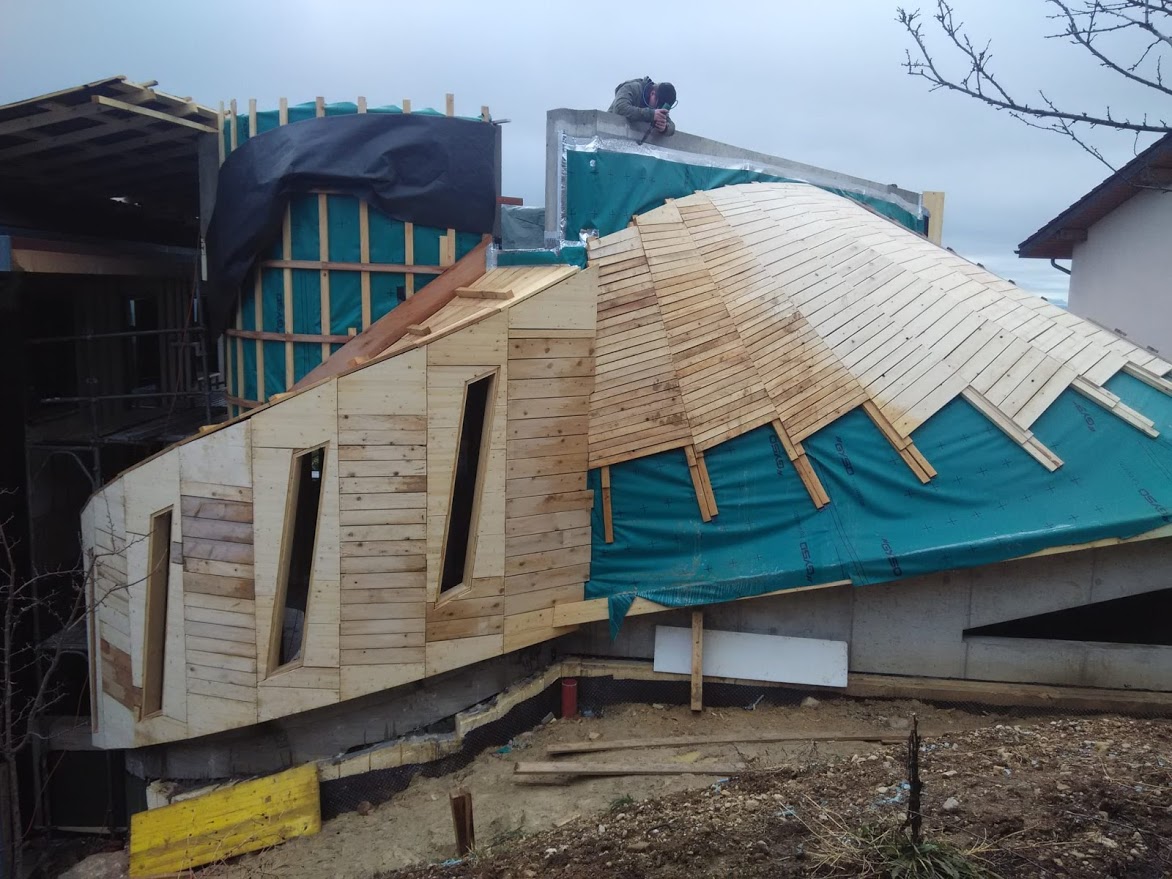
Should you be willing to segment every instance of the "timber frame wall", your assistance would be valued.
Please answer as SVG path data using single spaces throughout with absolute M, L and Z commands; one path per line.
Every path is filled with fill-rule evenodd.
M 93 663 L 94 743 L 102 747 L 130 747 L 189 738 L 270 720 L 418 680 L 539 642 L 570 630 L 553 624 L 554 601 L 580 601 L 589 565 L 591 492 L 586 489 L 588 410 L 593 379 L 596 273 L 558 266 L 491 270 L 425 325 L 413 327 L 394 354 L 332 377 L 172 448 L 128 471 L 94 495 L 84 513 L 82 527 L 92 575 L 92 637 L 101 661 Z M 320 447 L 326 456 L 301 656 L 275 669 L 272 650 L 283 546 L 289 534 L 290 468 L 297 455 Z M 487 374 L 495 375 L 468 570 L 463 584 L 440 595 L 439 578 L 466 385 Z M 177 511 L 171 520 L 161 712 L 143 715 L 144 671 L 158 648 L 145 645 L 151 612 L 146 602 L 151 525 L 167 508 Z
M 260 259 L 248 282 L 253 285 L 249 314 L 244 313 L 244 296 L 237 303 L 233 325 L 224 332 L 224 358 L 226 398 L 233 415 L 265 403 L 274 396 L 266 387 L 266 353 L 270 359 L 277 353 L 283 365 L 282 393 L 291 389 L 305 374 L 304 350 L 320 344 L 320 362 L 325 362 L 331 354 L 382 316 L 372 302 L 372 275 L 388 273 L 402 277 L 405 297 L 410 298 L 430 280 L 455 263 L 459 255 L 456 229 L 441 230 L 438 264 L 419 264 L 415 256 L 417 227 L 411 222 L 403 223 L 402 263 L 387 263 L 371 257 L 371 210 L 366 202 L 325 190 L 313 190 L 305 197 L 316 200 L 318 252 L 315 259 L 294 259 L 293 207 L 286 206 L 278 242 L 279 258 Z M 330 224 L 330 198 L 346 198 L 358 205 L 359 262 L 347 262 L 331 258 Z M 331 276 L 356 274 L 360 277 L 359 322 L 352 326 L 331 326 Z M 307 277 L 311 274 L 320 284 L 320 305 L 308 318 L 320 318 L 320 333 L 294 331 L 299 274 Z M 244 135 L 235 98 L 226 106 L 221 102 L 218 114 L 219 164 L 240 145 Z M 262 276 L 266 270 L 281 271 L 281 330 L 267 330 Z M 257 99 L 248 99 L 247 138 L 258 135 Z M 282 126 L 290 123 L 289 99 L 279 98 L 278 122 Z M 326 98 L 319 96 L 314 100 L 315 116 L 327 116 Z M 455 116 L 454 94 L 445 95 L 445 116 Z M 368 112 L 367 98 L 358 96 L 356 106 L 359 114 Z M 412 100 L 402 99 L 402 113 L 412 113 Z M 490 123 L 489 106 L 481 106 L 480 119 Z M 253 385 L 251 372 L 255 372 L 255 394 L 249 397 L 245 388 Z M 305 323 L 301 315 L 296 315 L 296 322 Z

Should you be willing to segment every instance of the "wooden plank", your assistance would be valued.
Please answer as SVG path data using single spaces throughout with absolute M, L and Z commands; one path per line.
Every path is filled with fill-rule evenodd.
M 694 447 L 689 445 L 684 447 L 689 472 L 698 504 L 701 517 L 704 522 L 710 522 L 712 515 L 708 507 L 707 494 L 698 471 L 697 460 Z
M 185 571 L 183 577 L 183 589 L 185 593 L 211 595 L 216 595 L 233 598 L 252 598 L 254 595 L 253 580 L 244 578 L 218 576 Z
M 252 505 L 252 490 L 248 487 L 213 484 L 183 480 L 181 484 L 181 495 L 203 500 L 221 500 Z M 214 518 L 226 518 L 230 516 L 213 512 L 207 513 L 197 511 L 188 514 L 185 510 L 184 515 L 210 515 Z M 228 508 L 222 507 L 217 509 L 227 510 Z
M 188 538 L 183 541 L 182 549 L 184 560 L 191 559 L 200 559 L 247 564 L 252 566 L 254 555 L 251 540 L 247 543 L 204 539 Z
M 252 580 L 254 576 L 253 565 L 233 562 L 225 562 L 193 558 L 185 558 L 183 568 L 187 572 L 248 580 Z
M 291 838 L 317 833 L 321 826 L 319 790 L 316 764 L 309 764 L 274 775 L 240 784 L 157 809 L 142 811 L 132 815 L 129 847 L 130 877 L 142 877 L 187 871 L 192 868 L 277 844 Z
M 433 640 L 432 635 L 416 631 L 407 632 L 368 634 L 344 634 L 340 636 L 340 646 L 342 651 L 346 652 L 352 659 L 355 654 L 350 651 L 375 651 L 391 649 L 397 650 L 423 647 L 427 641 Z M 379 664 L 376 662 L 360 662 L 354 664 Z
M 287 265 L 282 267 L 284 328 L 287 333 L 293 333 L 294 319 L 293 277 L 291 268 Z M 286 206 L 282 222 L 281 241 L 282 262 L 292 263 L 292 237 L 291 206 Z M 286 392 L 294 387 L 294 343 L 289 339 L 284 346 L 285 368 L 285 381 L 284 385 Z M 280 126 L 288 124 L 288 100 L 282 96 L 279 101 L 278 121 Z
M 703 708 L 702 692 L 703 688 L 703 610 L 693 610 L 691 619 L 692 641 L 690 698 L 690 707 L 693 712 L 701 712 Z
M 359 200 L 359 219 L 360 263 L 365 266 L 370 264 L 370 245 L 369 206 L 365 200 Z M 360 276 L 360 288 L 361 306 L 360 317 L 362 331 L 370 326 L 372 318 L 371 303 L 371 276 L 369 271 L 363 271 Z M 367 111 L 367 99 L 361 95 L 357 102 L 357 112 L 364 115 Z
M 414 226 L 412 222 L 404 222 L 404 242 L 405 264 L 410 267 L 414 265 Z M 409 272 L 405 274 L 405 298 L 411 298 L 415 292 L 415 278 L 414 273 Z M 411 111 L 411 99 L 403 99 L 402 104 L 402 112 L 408 115 Z
M 608 465 L 601 468 L 601 494 L 604 530 L 604 539 L 607 544 L 614 543 L 614 537 L 610 475 L 610 467 Z
M 709 764 L 700 764 L 637 762 L 608 764 L 567 761 L 524 761 L 515 764 L 515 775 L 608 776 L 648 775 L 712 775 L 727 776 L 745 774 L 745 764 L 724 762 Z
M 726 733 L 710 735 L 685 735 L 675 736 L 573 742 L 547 745 L 546 752 L 548 756 L 559 756 L 609 751 L 667 747 L 680 748 L 721 744 L 744 743 L 761 744 L 787 742 L 845 742 L 898 743 L 906 741 L 906 736 L 875 732 L 869 733 L 850 733 L 815 731 L 803 732 L 731 731 Z
M 207 498 L 193 497 L 185 494 L 181 498 L 181 511 L 185 520 L 203 520 L 252 524 L 253 514 L 251 502 L 244 503 L 240 502 Z
M 342 665 L 392 665 L 416 663 L 424 663 L 424 647 L 419 647 L 376 649 L 341 650 Z
M 251 521 L 242 522 L 189 516 L 183 516 L 181 530 L 185 539 L 202 539 L 247 544 L 253 543 L 253 529 Z
M 557 626 L 574 625 L 609 619 L 609 598 L 600 598 L 555 605 L 554 610 L 554 621 Z M 779 590 L 754 596 L 749 596 L 735 600 L 744 601 L 849 585 L 851 580 L 839 580 L 816 585 Z M 634 616 L 677 609 L 642 598 L 636 598 L 627 615 Z

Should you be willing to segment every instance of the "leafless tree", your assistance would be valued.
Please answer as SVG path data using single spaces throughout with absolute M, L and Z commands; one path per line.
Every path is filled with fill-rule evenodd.
M 0 799 L 8 801 L 7 826 L 0 827 L 0 841 L 9 843 L 13 861 L 5 875 L 22 876 L 23 860 L 31 825 L 22 814 L 18 770 L 21 761 L 36 739 L 44 737 L 46 716 L 62 701 L 67 689 L 58 671 L 79 635 L 85 638 L 88 614 L 95 612 L 110 595 L 97 596 L 92 584 L 101 556 L 91 549 L 88 558 L 67 569 L 25 574 L 18 560 L 18 540 L 13 531 L 14 517 L 0 520 L 0 711 L 0 757 L 6 789 L 0 795 Z M 50 635 L 37 643 L 37 631 Z M 87 594 L 95 596 L 92 607 L 87 605 Z M 0 490 L 0 495 L 12 494 L 11 490 Z
M 28 834 L 22 814 L 18 771 L 21 758 L 41 731 L 41 718 L 62 698 L 63 690 L 57 674 L 66 651 L 69 633 L 85 625 L 86 604 L 79 569 L 24 575 L 17 559 L 17 540 L 12 533 L 12 517 L 0 522 L 0 637 L 2 641 L 2 668 L 0 672 L 0 756 L 4 764 L 9 823 L 2 833 L 12 849 L 12 875 L 22 875 L 24 844 Z M 59 632 L 48 647 L 35 641 L 32 620 L 38 614 L 43 624 Z M 61 595 L 59 584 L 63 581 L 72 583 L 72 594 Z
M 936 0 L 935 12 L 926 20 L 920 10 L 897 9 L 897 18 L 913 40 L 916 49 L 908 49 L 903 66 L 910 75 L 927 80 L 933 89 L 953 90 L 1008 113 L 1031 127 L 1053 132 L 1068 138 L 1113 170 L 1117 169 L 1086 136 L 1092 128 L 1132 133 L 1136 154 L 1143 135 L 1163 135 L 1172 130 L 1165 120 L 1146 113 L 1141 116 L 1117 115 L 1109 105 L 1096 112 L 1087 112 L 1051 99 L 1044 89 L 1039 88 L 1035 97 L 1002 80 L 994 70 L 990 41 L 972 38 L 948 0 Z M 1047 38 L 1064 40 L 1080 48 L 1114 77 L 1151 90 L 1154 98 L 1172 96 L 1172 88 L 1163 79 L 1163 60 L 1172 50 L 1172 0 L 1043 0 L 1056 30 Z M 936 26 L 947 55 L 933 54 L 925 25 L 930 19 Z

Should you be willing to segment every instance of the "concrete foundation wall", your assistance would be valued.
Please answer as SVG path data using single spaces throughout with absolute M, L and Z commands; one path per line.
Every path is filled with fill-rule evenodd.
M 947 572 L 888 584 L 859 588 L 844 586 L 706 607 L 704 624 L 710 629 L 848 641 L 851 672 L 1172 691 L 1172 647 L 989 637 L 963 637 L 966 629 L 1172 587 L 1172 538 L 1009 562 L 978 569 Z M 613 642 L 606 622 L 594 623 L 553 642 L 399 688 L 238 731 L 127 752 L 127 769 L 141 778 L 208 779 L 274 771 L 418 731 L 440 729 L 456 713 L 488 699 L 563 655 L 652 659 L 656 625 L 690 626 L 690 609 L 629 618 Z
M 1033 683 L 1072 684 L 1172 691 L 1172 648 L 995 638 L 964 638 L 967 629 L 1172 587 L 1172 540 L 1164 539 L 1016 561 L 975 569 L 951 571 L 887 584 L 857 588 L 845 586 L 706 607 L 705 628 L 848 641 L 851 672 Z M 593 624 L 561 640 L 560 649 L 585 655 L 651 659 L 656 625 L 689 626 L 688 610 L 627 619 L 617 640 L 611 641 L 606 623 Z
M 195 780 L 229 778 L 233 776 L 268 773 L 337 755 L 356 748 L 439 726 L 458 713 L 496 695 L 518 681 L 548 666 L 553 660 L 552 648 L 547 643 L 397 688 L 250 727 L 205 737 L 126 751 L 126 770 L 143 779 Z

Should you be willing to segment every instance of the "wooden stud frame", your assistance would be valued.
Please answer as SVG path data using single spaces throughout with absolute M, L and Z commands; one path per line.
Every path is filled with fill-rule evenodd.
M 496 397 L 500 391 L 501 369 L 496 367 L 465 380 L 463 397 L 457 427 L 457 440 L 451 469 L 452 473 L 447 494 L 448 506 L 445 517 L 444 531 L 440 554 L 440 567 L 436 583 L 436 593 L 433 600 L 437 606 L 445 603 L 468 591 L 472 584 L 478 537 L 481 502 L 489 463 L 493 422 L 496 412 Z M 461 583 L 446 590 L 441 589 L 444 577 L 444 567 L 451 526 L 451 508 L 457 477 L 460 437 L 462 433 L 469 390 L 470 386 L 487 378 L 492 378 L 492 384 L 487 398 L 482 433 L 464 566 L 464 578 Z
M 283 270 L 283 295 L 284 325 L 286 333 L 293 334 L 294 323 L 293 316 L 293 288 L 292 269 L 286 266 Z M 291 207 L 286 205 L 282 225 L 282 259 L 291 262 L 292 254 Z M 287 340 L 285 346 L 285 390 L 292 388 L 294 383 L 294 344 L 292 340 Z M 288 100 L 282 97 L 279 102 L 279 125 L 288 125 Z
M 287 671 L 302 667 L 307 645 L 313 588 L 313 576 L 324 510 L 322 505 L 325 495 L 330 443 L 328 441 L 311 447 L 293 452 L 290 459 L 290 472 L 282 530 L 278 571 L 273 603 L 273 616 L 268 649 L 268 679 Z M 321 477 L 322 485 L 314 531 L 314 556 L 310 560 L 309 580 L 300 649 L 296 658 L 282 665 L 279 661 L 292 548 L 292 543 L 297 501 L 300 490 L 300 459 L 322 450 Z
M 319 258 L 322 265 L 320 272 L 320 287 L 321 331 L 323 335 L 330 336 L 331 310 L 330 283 L 330 271 L 327 267 L 330 259 L 329 242 L 328 194 L 319 192 L 317 197 L 318 205 Z M 324 97 L 318 96 L 315 100 L 315 116 L 320 119 L 326 115 Z M 321 357 L 323 362 L 330 357 L 330 342 L 321 342 Z
M 370 243 L 369 206 L 365 200 L 359 200 L 360 264 L 368 267 L 370 263 Z M 360 281 L 361 296 L 360 309 L 361 330 L 365 330 L 372 323 L 371 285 L 371 277 L 368 269 L 361 272 Z M 357 100 L 358 114 L 367 114 L 367 99 L 361 95 Z
M 255 273 L 254 301 L 255 311 L 254 328 L 259 334 L 264 332 L 264 321 L 262 272 L 258 267 Z M 266 400 L 265 384 L 264 341 L 262 337 L 258 335 L 256 342 L 257 400 L 262 401 Z M 249 100 L 249 139 L 254 138 L 258 133 L 257 116 L 257 102 L 255 98 Z
M 404 222 L 404 264 L 371 263 L 369 205 L 359 200 L 360 257 L 357 263 L 334 262 L 329 259 L 328 191 L 315 190 L 318 197 L 319 251 L 317 260 L 293 260 L 292 254 L 291 208 L 286 207 L 282 226 L 280 259 L 262 259 L 255 264 L 262 269 L 282 269 L 283 280 L 284 332 L 269 332 L 264 329 L 263 285 L 259 271 L 255 280 L 255 330 L 244 330 L 239 303 L 233 327 L 226 332 L 229 346 L 234 342 L 234 359 L 230 356 L 226 365 L 227 400 L 235 407 L 251 408 L 269 401 L 270 396 L 266 392 L 264 343 L 272 341 L 284 342 L 285 391 L 295 386 L 295 344 L 320 344 L 322 363 L 330 358 L 332 345 L 345 344 L 347 338 L 372 325 L 372 273 L 404 274 L 404 296 L 411 297 L 416 292 L 416 275 L 438 275 L 456 262 L 456 231 L 448 228 L 440 238 L 438 265 L 417 265 L 414 256 L 414 223 Z M 335 333 L 330 325 L 330 274 L 338 271 L 360 273 L 361 305 L 361 327 L 339 328 Z M 294 333 L 293 269 L 320 272 L 321 333 Z M 222 102 L 218 122 L 220 163 L 239 146 L 237 106 L 234 99 L 226 110 Z M 247 399 L 244 390 L 243 355 L 247 340 L 256 343 L 257 400 Z M 257 134 L 257 101 L 250 98 L 248 109 L 248 133 L 251 138 Z M 289 122 L 288 99 L 280 98 L 278 121 L 282 126 Z M 315 99 L 315 117 L 326 116 L 325 98 L 320 96 Z M 454 95 L 445 94 L 445 114 L 454 117 Z M 368 113 L 366 97 L 358 97 L 357 102 L 358 113 Z M 489 108 L 483 105 L 480 117 L 486 122 L 490 122 Z M 402 112 L 412 111 L 411 100 L 403 99 Z
M 404 250 L 406 267 L 414 266 L 414 224 L 410 222 L 404 222 L 404 231 L 405 245 Z M 410 298 L 415 292 L 415 275 L 408 270 L 405 279 L 405 298 Z M 402 99 L 402 112 L 408 114 L 412 112 L 412 103 L 410 99 Z

